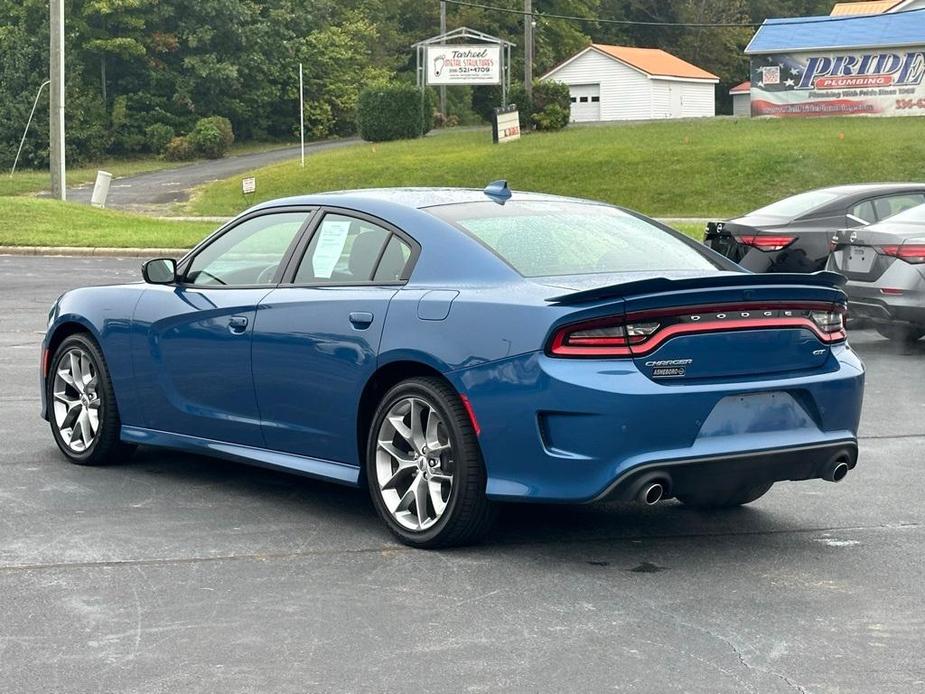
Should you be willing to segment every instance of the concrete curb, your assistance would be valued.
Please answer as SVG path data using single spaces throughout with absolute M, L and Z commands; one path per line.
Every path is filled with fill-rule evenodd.
M 97 257 L 144 257 L 148 258 L 167 257 L 179 258 L 187 253 L 189 249 L 149 248 L 71 247 L 24 246 L 0 246 L 0 255 L 41 256 Z

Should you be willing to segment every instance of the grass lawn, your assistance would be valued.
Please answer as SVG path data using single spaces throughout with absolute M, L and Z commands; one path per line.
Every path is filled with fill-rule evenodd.
M 47 246 L 132 247 L 189 248 L 217 227 L 211 223 L 166 221 L 138 215 L 98 209 L 83 205 L 26 197 L 0 197 L 0 245 Z
M 365 143 L 312 155 L 302 170 L 295 160 L 257 170 L 257 200 L 328 190 L 384 186 L 482 186 L 494 179 L 507 178 L 513 188 L 588 197 L 621 204 L 654 216 L 691 216 L 736 215 L 796 192 L 831 184 L 866 181 L 913 180 L 925 178 L 924 118 L 900 118 L 824 118 L 808 120 L 738 119 L 727 118 L 573 127 L 557 133 L 531 134 L 514 143 L 493 146 L 486 131 L 448 133 L 418 140 L 376 144 Z M 240 176 L 203 187 L 187 207 L 193 214 L 230 215 L 246 207 L 240 192 Z
M 705 229 L 705 225 L 697 223 L 698 224 L 686 223 L 675 223 L 670 225 L 671 227 L 698 241 L 702 241 L 703 239 Z

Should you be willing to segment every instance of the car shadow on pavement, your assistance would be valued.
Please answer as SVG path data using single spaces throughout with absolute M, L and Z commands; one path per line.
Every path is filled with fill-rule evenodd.
M 141 483 L 163 489 L 163 493 L 184 501 L 214 506 L 217 514 L 226 507 L 258 509 L 261 514 L 271 512 L 276 519 L 284 518 L 296 525 L 304 524 L 321 533 L 328 529 L 342 536 L 345 549 L 356 549 L 350 539 L 351 531 L 356 532 L 360 543 L 381 538 L 381 545 L 393 545 L 394 541 L 375 512 L 366 491 L 279 471 L 211 458 L 141 447 L 129 462 L 120 467 L 122 475 Z M 669 499 L 652 507 L 631 503 L 605 503 L 585 505 L 519 504 L 500 504 L 498 521 L 483 545 L 492 548 L 522 545 L 556 545 L 644 539 L 740 535 L 781 532 L 788 529 L 787 518 L 753 507 L 710 512 L 691 509 Z

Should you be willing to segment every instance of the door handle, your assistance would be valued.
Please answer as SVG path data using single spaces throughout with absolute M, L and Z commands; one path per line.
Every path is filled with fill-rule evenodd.
M 374 315 L 370 312 L 351 312 L 348 317 L 349 320 L 356 329 L 365 329 L 369 327 L 373 321 Z
M 246 330 L 248 324 L 248 320 L 246 316 L 233 316 L 229 318 L 228 327 L 229 331 L 233 334 L 243 334 Z

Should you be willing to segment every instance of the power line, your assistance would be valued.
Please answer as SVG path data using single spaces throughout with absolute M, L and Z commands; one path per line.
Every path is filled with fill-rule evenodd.
M 674 28 L 753 28 L 761 26 L 764 22 L 731 22 L 709 23 L 685 22 L 667 22 L 613 19 L 577 16 L 551 13 L 527 12 L 523 10 L 501 7 L 465 0 L 444 0 L 450 4 L 522 16 L 528 15 L 536 19 L 554 19 L 570 21 L 627 26 L 644 26 Z M 864 17 L 856 15 L 808 18 L 779 24 L 794 26 L 856 20 Z M 925 8 L 921 8 L 888 13 L 892 15 L 899 15 L 917 12 L 925 12 Z

